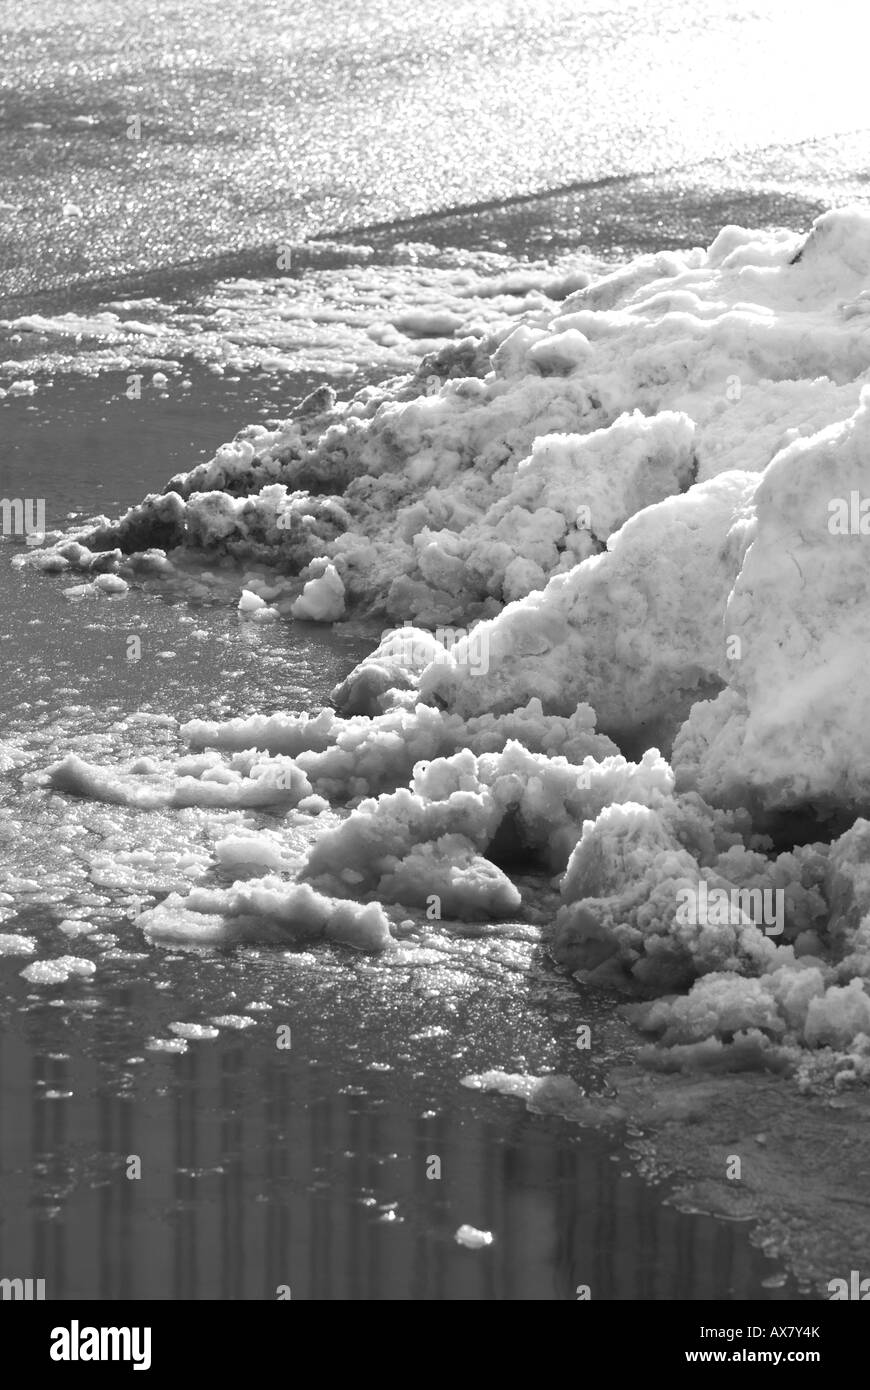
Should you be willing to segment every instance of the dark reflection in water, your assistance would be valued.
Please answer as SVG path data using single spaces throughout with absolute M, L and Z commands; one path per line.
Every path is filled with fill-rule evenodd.
M 222 1034 L 217 1041 L 193 1044 L 186 1055 L 148 1056 L 137 1079 L 106 1057 L 68 1056 L 30 1046 L 17 1030 L 4 1034 L 0 1048 L 2 1219 L 0 1226 L 0 1275 L 45 1278 L 48 1299 L 274 1299 L 285 1285 L 295 1300 L 573 1300 L 578 1285 L 589 1284 L 593 1299 L 795 1298 L 794 1288 L 761 1289 L 772 1265 L 747 1242 L 746 1229 L 676 1212 L 636 1176 L 620 1173 L 612 1140 L 553 1117 L 531 1116 L 515 1102 L 452 1088 L 437 1112 L 430 1111 L 432 1085 L 411 1076 L 357 1069 L 351 1086 L 346 1059 L 331 1065 L 272 1048 L 269 1028 L 259 1037 Z M 475 1252 L 457 1246 L 453 1233 L 465 1222 L 494 1233 L 493 1246 Z M 79 1025 L 46 1008 L 38 1026 L 58 1039 Z M 104 1014 L 97 1047 L 120 1041 Z M 427 1179 L 429 1159 L 440 1157 L 442 1180 Z M 141 1159 L 141 1179 L 126 1176 L 133 1155 Z

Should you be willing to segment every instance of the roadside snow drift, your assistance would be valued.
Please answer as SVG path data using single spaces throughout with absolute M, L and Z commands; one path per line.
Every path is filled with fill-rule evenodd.
M 661 1065 L 765 1065 L 848 1082 L 870 1071 L 870 698 L 866 676 L 870 630 L 870 210 L 855 207 L 822 215 L 808 236 L 725 227 L 709 249 L 648 255 L 609 273 L 545 282 L 524 308 L 477 324 L 428 309 L 420 330 L 447 338 L 412 374 L 360 391 L 344 405 L 322 390 L 277 430 L 256 426 L 114 522 L 105 518 L 21 557 L 19 563 L 154 583 L 198 562 L 269 566 L 275 587 L 240 585 L 242 617 L 322 622 L 377 615 L 386 625 L 382 643 L 335 689 L 333 710 L 188 723 L 189 752 L 175 763 L 96 769 L 72 754 L 46 774 L 55 789 L 136 806 L 267 806 L 310 828 L 305 849 L 276 864 L 273 849 L 245 848 L 244 870 L 271 874 L 170 899 L 142 922 L 152 939 L 206 941 L 319 935 L 381 950 L 408 926 L 438 917 L 481 921 L 525 912 L 516 869 L 557 876 L 562 900 L 550 948 L 579 977 L 629 991 L 633 1020 L 658 1044 L 650 1054 Z M 467 292 L 487 300 L 483 281 Z

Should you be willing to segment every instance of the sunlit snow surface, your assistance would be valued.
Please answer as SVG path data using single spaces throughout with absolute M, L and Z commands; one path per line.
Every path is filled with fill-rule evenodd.
M 463 0 L 444 9 L 420 0 L 312 0 L 263 2 L 240 24 L 236 0 L 144 0 L 133 7 L 88 0 L 71 10 L 64 0 L 34 0 L 23 8 L 9 0 L 0 7 L 6 43 L 0 117 L 7 141 L 0 181 L 0 228 L 12 252 L 5 288 L 14 292 L 103 277 L 125 269 L 172 265 L 433 210 L 606 178 L 672 170 L 699 160 L 717 160 L 714 184 L 746 183 L 738 162 L 745 151 L 838 137 L 800 152 L 799 167 L 807 185 L 853 174 L 856 164 L 847 136 L 867 126 L 863 87 L 868 15 L 850 0 L 831 0 L 821 13 L 811 0 L 767 0 L 760 4 L 644 0 L 612 6 L 592 0 Z M 783 171 L 781 153 L 765 171 L 772 180 Z

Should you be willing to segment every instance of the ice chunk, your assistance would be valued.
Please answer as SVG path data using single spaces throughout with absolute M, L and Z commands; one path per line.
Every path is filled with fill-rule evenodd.
M 364 904 L 334 899 L 316 892 L 307 884 L 291 884 L 273 876 L 234 883 L 229 889 L 195 889 L 185 898 L 172 893 L 158 907 L 141 914 L 137 921 L 148 939 L 161 944 L 215 945 L 248 940 L 278 943 L 323 937 L 366 951 L 384 950 L 392 941 L 388 919 L 379 903 Z
M 239 612 L 245 615 L 250 615 L 254 614 L 258 611 L 266 608 L 265 600 L 249 589 L 243 589 L 238 606 Z
M 65 982 L 72 976 L 90 977 L 96 973 L 96 965 L 88 959 L 71 956 L 62 956 L 49 960 L 37 961 L 26 967 L 20 972 L 23 977 L 32 983 L 47 984 L 60 984 Z
M 36 944 L 32 939 L 19 934 L 0 933 L 0 956 L 28 956 L 36 953 Z
M 189 1040 L 210 1040 L 219 1036 L 219 1028 L 215 1026 L 181 1022 L 176 1022 L 169 1025 L 169 1030 L 177 1037 Z
M 294 619 L 320 622 L 334 622 L 343 617 L 345 609 L 344 598 L 344 586 L 336 569 L 328 560 L 323 558 L 312 561 L 309 567 L 312 577 L 306 582 L 302 594 L 292 605 L 291 612 Z
M 454 1238 L 457 1243 L 471 1249 L 481 1249 L 493 1245 L 494 1237 L 492 1233 L 474 1227 L 468 1224 L 462 1224 L 456 1232 Z

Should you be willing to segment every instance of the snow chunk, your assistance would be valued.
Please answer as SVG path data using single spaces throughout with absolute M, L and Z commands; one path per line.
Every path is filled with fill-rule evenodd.
M 291 613 L 295 619 L 319 622 L 336 622 L 345 615 L 345 593 L 342 581 L 334 565 L 324 558 L 312 560 L 309 570 L 312 576 L 306 583 L 302 593 L 292 606 Z
M 32 983 L 47 984 L 62 984 L 72 976 L 90 977 L 96 973 L 96 965 L 88 959 L 71 956 L 62 956 L 51 960 L 44 960 L 35 962 L 20 972 L 23 977 Z
M 145 1048 L 149 1051 L 182 1054 L 188 1051 L 188 1041 L 183 1038 L 175 1037 L 170 1039 L 150 1038 L 145 1044 Z
M 37 948 L 35 942 L 31 939 L 19 934 L 6 933 L 0 935 L 0 956 L 27 956 L 35 954 Z
M 239 612 L 245 615 L 251 615 L 267 607 L 264 599 L 249 589 L 243 589 L 238 605 Z
M 219 1036 L 219 1028 L 209 1025 L 179 1022 L 169 1024 L 169 1030 L 178 1037 L 189 1040 L 210 1040 Z
M 291 884 L 273 876 L 234 883 L 230 889 L 195 888 L 186 898 L 172 893 L 159 906 L 141 914 L 136 921 L 150 941 L 161 944 L 218 945 L 242 941 L 282 943 L 323 937 L 366 951 L 384 950 L 392 941 L 388 920 L 379 903 L 362 904 L 330 898 L 314 891 L 308 884 Z

